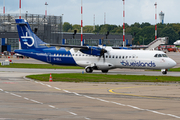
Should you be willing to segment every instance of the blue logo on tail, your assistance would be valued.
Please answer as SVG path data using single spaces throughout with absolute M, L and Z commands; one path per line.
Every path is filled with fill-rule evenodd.
M 22 36 L 20 37 L 24 40 L 22 40 L 24 43 L 25 44 L 29 47 L 32 47 L 34 44 L 34 38 L 32 36 L 28 36 L 26 31 L 26 36 Z M 30 44 L 28 43 L 28 39 L 31 39 L 32 41 L 32 43 Z

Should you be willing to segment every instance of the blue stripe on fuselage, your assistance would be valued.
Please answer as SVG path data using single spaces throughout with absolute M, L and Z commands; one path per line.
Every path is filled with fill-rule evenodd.
M 26 56 L 36 59 L 41 61 L 51 63 L 49 64 L 65 65 L 77 65 L 70 52 L 71 51 L 66 51 L 65 48 L 62 48 L 58 50 L 57 51 L 55 47 L 51 47 L 49 48 L 41 48 L 31 49 L 15 50 L 15 53 L 18 53 L 23 55 Z M 61 55 L 63 56 L 60 56 Z

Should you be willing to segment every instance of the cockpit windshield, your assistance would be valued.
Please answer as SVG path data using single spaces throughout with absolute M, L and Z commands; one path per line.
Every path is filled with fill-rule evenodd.
M 165 54 L 162 54 L 163 57 L 169 57 Z
M 169 57 L 165 54 L 155 54 L 154 57 Z

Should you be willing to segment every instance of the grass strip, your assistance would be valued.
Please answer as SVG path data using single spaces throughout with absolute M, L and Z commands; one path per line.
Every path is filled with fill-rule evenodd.
M 118 75 L 100 74 L 90 74 L 72 73 L 67 73 L 63 74 L 52 74 L 52 78 L 54 82 L 59 82 L 57 81 L 66 82 L 180 82 L 180 77 L 162 76 L 154 76 L 136 75 Z M 42 74 L 40 75 L 30 75 L 25 77 L 29 78 L 34 79 L 36 80 L 48 82 L 49 80 L 50 74 Z
M 77 66 L 63 66 L 59 65 L 45 64 L 33 64 L 19 63 L 11 63 L 10 65 L 0 66 L 0 68 L 28 68 L 43 69 L 84 69 L 84 68 Z
M 175 72 L 180 72 L 180 68 L 170 68 L 172 69 L 168 69 L 168 71 Z M 145 71 L 162 71 L 160 70 L 156 70 L 148 69 Z

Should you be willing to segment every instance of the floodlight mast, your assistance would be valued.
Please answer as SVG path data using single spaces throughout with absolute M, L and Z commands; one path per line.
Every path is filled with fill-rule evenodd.
M 82 4 L 83 6 L 82 0 L 81 1 L 81 46 L 83 46 L 83 7 Z
M 47 5 L 48 5 L 46 1 L 45 6 L 46 6 L 45 11 L 45 17 L 47 17 Z
M 127 46 L 125 44 L 125 0 L 121 0 L 123 1 L 123 47 Z
M 157 3 L 153 4 L 155 5 L 155 41 L 157 38 Z

